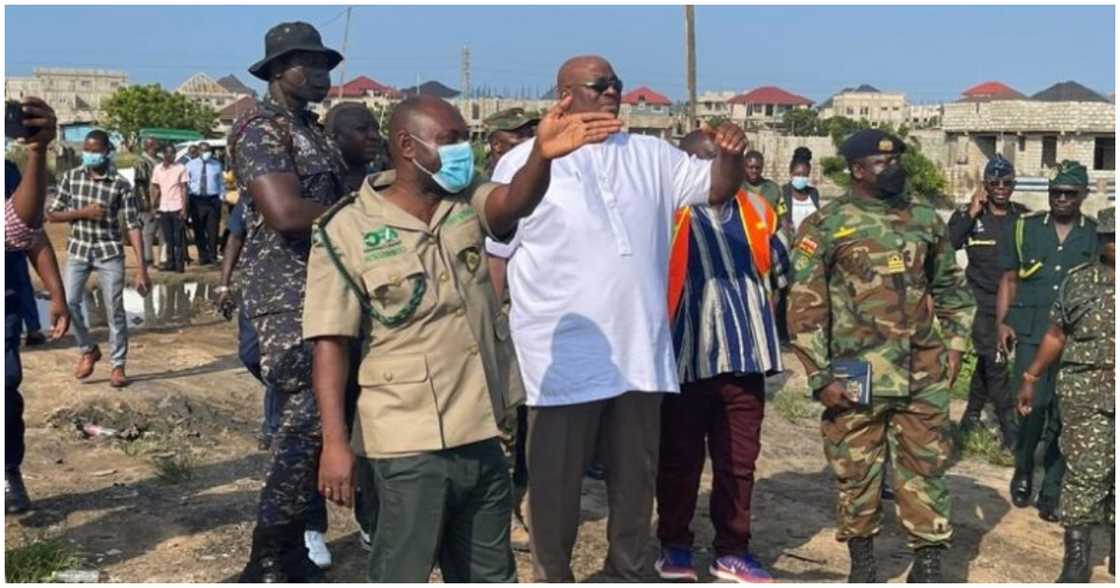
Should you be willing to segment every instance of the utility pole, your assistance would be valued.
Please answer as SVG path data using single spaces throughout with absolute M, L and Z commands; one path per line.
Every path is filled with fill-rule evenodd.
M 687 5 L 684 7 L 685 13 L 686 39 L 686 70 L 688 93 L 688 132 L 692 131 L 696 122 L 697 112 L 695 32 L 694 27 L 694 5 Z
M 348 44 L 348 33 L 350 24 L 352 7 L 347 7 L 343 40 L 342 41 L 341 52 L 343 56 L 343 60 L 341 64 L 338 97 L 341 98 L 343 93 L 343 87 L 345 83 L 346 62 L 345 58 Z

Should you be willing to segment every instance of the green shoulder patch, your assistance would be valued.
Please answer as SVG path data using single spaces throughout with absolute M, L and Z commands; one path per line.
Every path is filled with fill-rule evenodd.
M 445 222 L 445 226 L 453 227 L 464 223 L 477 216 L 474 209 L 469 206 L 466 206 L 455 212 L 450 215 Z

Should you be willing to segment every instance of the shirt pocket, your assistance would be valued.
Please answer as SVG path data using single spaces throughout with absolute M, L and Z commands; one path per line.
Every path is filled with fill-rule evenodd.
M 477 217 L 473 217 L 462 224 L 446 231 L 443 238 L 448 252 L 453 259 L 453 271 L 456 277 L 463 286 L 488 281 L 488 272 L 483 268 L 486 263 L 483 246 L 483 238 L 480 223 Z
M 429 291 L 427 275 L 419 258 L 415 253 L 406 252 L 399 257 L 381 262 L 363 272 L 361 279 L 367 293 L 367 298 L 377 321 L 385 326 L 394 327 L 424 316 L 429 313 L 434 305 L 434 294 Z
M 355 437 L 356 444 L 377 453 L 396 453 L 437 450 L 443 447 L 438 407 L 425 354 L 380 357 L 363 361 L 359 369 L 358 382 L 361 390 L 357 404 L 358 416 Z

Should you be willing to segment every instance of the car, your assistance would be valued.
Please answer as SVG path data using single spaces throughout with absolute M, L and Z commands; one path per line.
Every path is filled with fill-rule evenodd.
M 219 139 L 206 139 L 181 142 L 175 144 L 176 152 L 176 161 L 181 164 L 185 164 L 188 159 L 187 156 L 188 149 L 192 146 L 198 145 L 205 143 L 209 145 L 215 157 L 223 161 L 226 161 L 226 138 Z

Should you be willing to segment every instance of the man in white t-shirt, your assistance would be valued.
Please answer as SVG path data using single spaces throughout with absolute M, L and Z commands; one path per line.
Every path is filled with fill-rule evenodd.
M 662 394 L 679 392 L 667 311 L 667 278 L 672 220 L 678 207 L 709 202 L 715 204 L 731 200 L 743 179 L 743 152 L 747 143 L 741 129 L 726 123 L 713 133 L 720 152 L 714 161 L 702 161 L 655 137 L 616 133 L 601 144 L 585 146 L 552 162 L 550 187 L 538 207 L 520 222 L 513 240 L 517 244 L 508 264 L 508 282 L 512 298 L 511 331 L 526 390 L 528 407 L 529 523 L 536 581 L 574 581 L 569 561 L 579 525 L 581 481 L 599 442 L 605 467 L 610 517 L 605 573 L 628 581 L 648 577 L 647 545 L 656 478 Z M 592 55 L 569 59 L 558 71 L 557 98 L 572 97 L 571 112 L 618 112 L 622 85 L 607 60 Z M 534 143 L 530 139 L 505 155 L 496 167 L 493 180 L 508 183 L 526 161 Z

